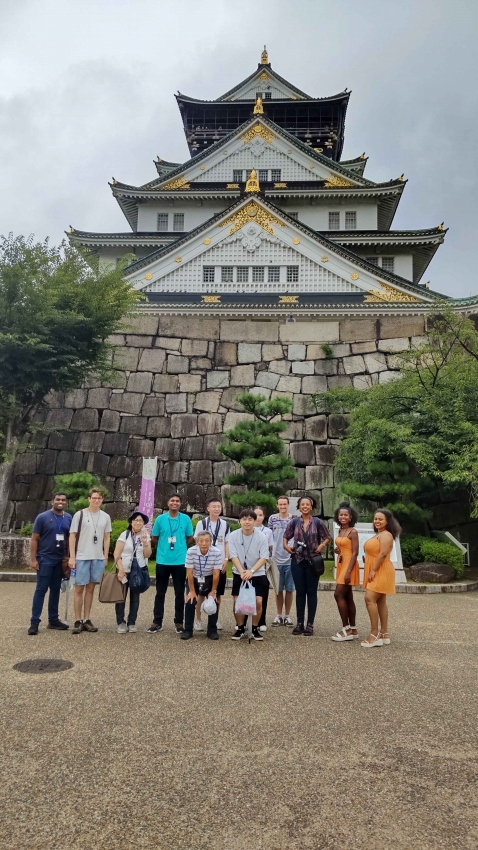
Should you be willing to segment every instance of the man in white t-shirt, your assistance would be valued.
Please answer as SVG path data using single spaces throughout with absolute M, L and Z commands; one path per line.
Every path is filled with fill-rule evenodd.
M 225 519 L 221 518 L 222 508 L 222 504 L 220 500 L 216 498 L 211 498 L 207 504 L 206 509 L 208 516 L 198 521 L 195 529 L 194 536 L 196 540 L 202 531 L 209 531 L 212 538 L 212 545 L 219 549 L 222 555 L 222 565 L 217 592 L 218 618 L 222 596 L 224 595 L 226 586 L 226 570 L 229 557 L 229 541 L 228 541 L 230 530 L 229 525 Z M 194 626 L 194 631 L 203 631 L 200 606 L 196 606 L 196 612 Z M 217 630 L 222 630 L 222 625 L 218 619 L 217 626 Z
M 252 638 L 257 641 L 262 641 L 263 637 L 258 627 L 262 611 L 262 598 L 268 590 L 269 583 L 266 575 L 265 564 L 270 552 L 266 536 L 253 526 L 257 518 L 254 511 L 250 509 L 244 509 L 239 516 L 241 528 L 231 533 L 229 541 L 229 551 L 233 566 L 233 581 L 232 594 L 234 601 L 234 608 L 243 581 L 250 581 L 256 592 L 256 613 L 252 618 Z M 244 620 L 244 615 L 235 613 L 236 629 L 232 639 L 238 641 L 245 635 Z
M 75 621 L 72 634 L 78 634 L 83 631 L 92 632 L 99 631 L 91 622 L 90 615 L 95 585 L 99 583 L 106 566 L 108 559 L 111 529 L 111 520 L 108 514 L 100 509 L 104 497 L 99 490 L 92 488 L 88 496 L 89 507 L 75 513 L 71 524 L 69 542 L 70 552 L 69 567 L 73 572 L 75 584 L 74 606 L 75 614 Z M 82 620 L 82 610 L 85 614 Z

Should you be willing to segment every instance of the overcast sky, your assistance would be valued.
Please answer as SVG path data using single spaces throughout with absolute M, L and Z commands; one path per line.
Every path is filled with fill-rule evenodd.
M 130 184 L 140 184 L 156 177 L 153 159 L 158 155 L 167 160 L 182 161 L 189 158 L 179 112 L 173 94 L 178 90 L 194 98 L 215 99 L 255 70 L 264 42 L 274 70 L 313 96 L 331 96 L 347 87 L 353 90 L 346 119 L 344 159 L 366 152 L 370 157 L 365 176 L 380 182 L 404 174 L 409 181 L 392 226 L 398 229 L 432 227 L 444 220 L 450 232 L 425 275 L 437 291 L 463 297 L 478 292 L 477 177 L 478 0 L 239 0 L 42 0 L 0 0 L 0 235 L 11 231 L 59 242 L 68 226 L 96 231 L 127 231 L 129 227 L 106 183 L 113 177 Z

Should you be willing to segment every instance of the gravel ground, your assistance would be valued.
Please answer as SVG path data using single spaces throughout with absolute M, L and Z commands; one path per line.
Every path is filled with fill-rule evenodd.
M 390 600 L 392 646 L 367 651 L 354 642 L 337 645 L 329 640 L 339 625 L 332 593 L 321 593 L 314 638 L 293 637 L 285 627 L 269 629 L 262 644 L 231 643 L 232 621 L 231 597 L 224 598 L 222 639 L 214 644 L 202 634 L 182 643 L 172 627 L 172 589 L 168 590 L 165 632 L 148 636 L 153 590 L 142 597 L 137 634 L 116 635 L 113 607 L 94 603 L 92 619 L 101 631 L 77 636 L 46 630 L 43 623 L 38 637 L 27 637 L 33 585 L 7 584 L 0 586 L 0 720 L 1 726 L 0 847 L 10 850 L 134 850 L 141 848 L 160 850 L 403 850 L 465 850 L 478 847 L 476 792 L 477 630 L 478 594 L 417 596 L 400 595 Z M 34 657 L 72 660 L 74 668 L 62 673 L 28 675 L 12 670 L 13 663 Z M 357 594 L 360 632 L 365 636 L 368 627 L 361 594 Z

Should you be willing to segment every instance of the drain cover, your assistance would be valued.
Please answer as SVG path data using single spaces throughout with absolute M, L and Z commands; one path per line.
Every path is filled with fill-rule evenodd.
M 13 665 L 13 669 L 25 673 L 50 673 L 63 671 L 72 668 L 74 663 L 60 659 L 48 658 L 46 659 L 32 659 L 23 661 Z

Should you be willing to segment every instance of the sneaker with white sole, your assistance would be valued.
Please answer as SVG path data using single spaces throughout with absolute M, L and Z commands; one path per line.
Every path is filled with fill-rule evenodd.
M 284 624 L 284 618 L 281 616 L 283 615 L 277 615 L 273 621 L 272 624 L 272 626 L 280 626 Z
M 266 632 L 267 630 L 267 625 L 264 624 L 264 625 L 259 626 L 259 631 L 262 632 Z
M 259 628 L 255 627 L 253 627 L 252 634 L 251 636 L 254 641 L 263 641 L 263 637 L 261 633 L 260 632 Z
M 201 621 L 196 619 L 194 623 L 194 631 L 198 631 L 199 632 L 204 631 L 204 629 L 203 625 Z
M 219 630 L 223 630 L 223 627 L 219 620 L 218 619 L 216 627 L 218 631 Z
M 284 625 L 287 626 L 293 626 L 293 622 L 290 616 L 288 615 L 287 614 L 284 618 Z
M 132 633 L 136 633 L 137 632 L 137 628 L 135 624 L 130 624 L 132 625 L 128 625 L 128 632 Z
M 125 634 L 127 631 L 127 626 L 126 622 L 121 622 L 117 627 L 117 633 L 120 634 Z
M 238 641 L 242 639 L 244 637 L 246 637 L 244 626 L 238 626 L 236 625 L 234 634 L 231 637 L 232 640 Z

